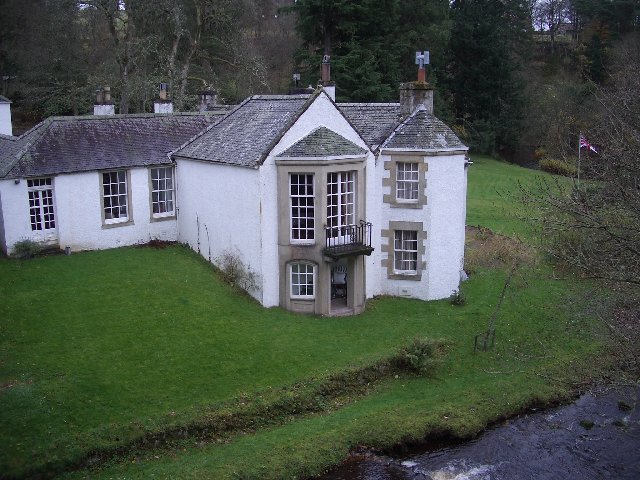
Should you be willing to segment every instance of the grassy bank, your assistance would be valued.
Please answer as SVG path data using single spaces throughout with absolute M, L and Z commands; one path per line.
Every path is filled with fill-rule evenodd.
M 154 434 L 219 418 L 268 400 L 281 405 L 309 386 L 387 357 L 416 336 L 445 340 L 449 349 L 430 376 L 384 375 L 349 395 L 322 400 L 315 409 L 279 410 L 275 419 L 206 437 L 186 433 L 184 439 L 127 449 L 97 471 L 83 470 L 69 476 L 205 478 L 288 478 L 312 474 L 341 459 L 357 444 L 382 448 L 437 432 L 463 436 L 478 432 L 486 422 L 521 410 L 524 406 L 563 397 L 583 374 L 585 365 L 601 347 L 592 337 L 593 323 L 562 306 L 568 285 L 555 279 L 545 266 L 525 265 L 510 286 L 497 319 L 496 346 L 491 352 L 473 354 L 473 336 L 485 330 L 498 300 L 508 269 L 505 264 L 478 265 L 472 278 L 464 284 L 465 306 L 384 297 L 370 302 L 365 314 L 348 318 L 320 318 L 295 315 L 276 309 L 265 309 L 221 283 L 214 271 L 191 251 L 175 246 L 161 250 L 130 248 L 24 261 L 0 260 L 0 444 L 0 471 L 19 476 L 38 468 L 63 469 L 99 450 L 113 451 Z M 519 209 L 506 190 L 517 191 L 517 180 L 533 185 L 538 174 L 486 158 L 478 158 L 470 171 L 468 221 L 510 234 L 526 232 L 526 222 L 512 215 Z

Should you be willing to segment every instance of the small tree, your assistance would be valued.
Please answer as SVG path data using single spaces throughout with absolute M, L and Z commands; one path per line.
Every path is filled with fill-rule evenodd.
M 550 253 L 562 264 L 576 269 L 588 277 L 640 286 L 640 164 L 638 157 L 640 146 L 640 79 L 637 74 L 640 69 L 640 39 L 636 36 L 622 43 L 617 52 L 617 65 L 609 79 L 609 86 L 597 88 L 596 94 L 600 120 L 587 134 L 590 141 L 599 147 L 599 153 L 590 163 L 592 181 L 575 184 L 569 189 L 548 190 L 538 198 L 544 210 L 544 222 L 545 238 L 550 240 Z

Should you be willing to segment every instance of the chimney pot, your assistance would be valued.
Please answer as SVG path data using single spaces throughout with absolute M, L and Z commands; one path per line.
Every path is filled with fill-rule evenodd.
M 110 88 L 109 86 L 105 86 L 104 89 L 104 103 L 110 103 L 111 101 Z
M 321 75 L 322 83 L 323 85 L 331 81 L 330 68 L 330 56 L 328 55 L 324 55 L 323 57 Z

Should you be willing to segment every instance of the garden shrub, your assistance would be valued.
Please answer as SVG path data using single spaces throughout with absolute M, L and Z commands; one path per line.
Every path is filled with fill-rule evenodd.
M 545 158 L 539 161 L 540 169 L 549 173 L 570 177 L 575 176 L 577 172 L 577 170 L 575 166 L 567 162 L 561 160 Z
M 442 342 L 420 337 L 416 337 L 407 345 L 401 348 L 395 356 L 390 359 L 392 364 L 398 369 L 421 375 L 425 375 L 432 372 L 436 364 L 435 357 L 437 350 L 443 346 Z
M 240 289 L 247 291 L 254 290 L 258 287 L 256 273 L 252 271 L 250 267 L 246 266 L 242 261 L 237 253 L 230 251 L 226 251 L 216 260 L 224 281 L 235 287 L 242 288 Z
M 466 301 L 466 298 L 464 294 L 461 290 L 454 290 L 451 296 L 450 297 L 450 303 L 453 305 L 457 306 L 461 306 L 465 305 Z
M 13 257 L 20 259 L 28 259 L 33 257 L 42 251 L 42 246 L 34 241 L 28 239 L 24 239 L 15 243 L 13 249 Z

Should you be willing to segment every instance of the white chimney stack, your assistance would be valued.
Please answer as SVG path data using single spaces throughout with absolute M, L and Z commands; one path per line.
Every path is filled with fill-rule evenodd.
M 173 113 L 173 106 L 172 102 L 168 97 L 168 87 L 167 83 L 160 83 L 159 98 L 154 100 L 154 113 L 169 114 Z
M 109 85 L 104 87 L 98 87 L 96 90 L 96 100 L 94 104 L 94 115 L 115 115 L 115 106 L 111 99 L 110 89 Z
M 12 130 L 11 107 L 11 101 L 5 97 L 0 95 L 0 134 L 12 136 Z

